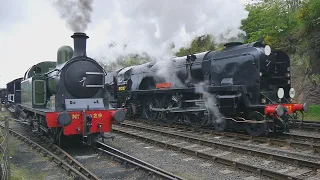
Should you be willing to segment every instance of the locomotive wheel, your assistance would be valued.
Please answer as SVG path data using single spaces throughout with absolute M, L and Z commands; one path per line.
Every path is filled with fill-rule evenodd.
M 180 113 L 161 113 L 162 119 L 167 123 L 174 123 L 178 122 L 178 118 L 179 120 Z
M 181 106 L 181 100 L 180 102 L 181 96 L 178 94 L 173 95 L 175 96 L 169 96 L 167 95 L 162 97 L 159 102 L 160 102 L 160 107 L 166 109 L 168 109 L 177 108 Z M 184 117 L 183 113 L 169 112 L 161 112 L 160 115 L 160 119 L 168 123 L 174 123 L 186 121 L 190 121 L 190 118 L 186 117 Z M 175 99 L 176 101 L 172 100 Z
M 260 136 L 266 133 L 267 127 L 267 123 L 245 123 L 244 127 L 248 134 L 250 134 L 252 136 Z M 265 120 L 265 118 L 261 113 L 257 111 L 252 111 L 254 112 L 250 112 L 248 118 L 251 120 L 261 121 Z
M 178 113 L 178 115 L 177 122 L 180 123 L 184 124 L 191 125 L 191 119 L 190 114 L 186 113 Z
M 143 112 L 145 117 L 146 118 L 150 120 L 155 120 L 157 118 L 158 114 L 158 112 L 152 111 L 151 108 L 156 107 L 156 105 L 157 103 L 152 101 L 152 98 L 148 99 L 144 102 L 143 108 Z
M 191 125 L 192 126 L 196 127 L 200 127 L 205 126 L 206 122 L 207 124 L 207 119 L 205 115 L 202 113 L 198 113 L 196 114 L 192 114 Z

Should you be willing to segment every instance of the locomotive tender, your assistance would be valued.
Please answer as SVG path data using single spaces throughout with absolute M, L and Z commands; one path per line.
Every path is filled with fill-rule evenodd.
M 57 53 L 57 62 L 53 61 L 44 61 L 37 64 L 28 69 L 21 80 L 21 103 L 16 104 L 14 113 L 19 115 L 28 120 L 28 124 L 36 131 L 48 135 L 53 142 L 60 143 L 61 137 L 80 137 L 84 142 L 89 144 L 95 141 L 100 137 L 104 138 L 103 132 L 111 132 L 113 122 L 120 122 L 124 120 L 125 114 L 122 109 L 109 109 L 109 98 L 105 86 L 105 79 L 106 73 L 103 68 L 93 59 L 86 55 L 86 39 L 89 37 L 84 33 L 75 32 L 71 37 L 74 39 L 74 50 L 68 46 L 64 46 L 60 47 Z
M 160 120 L 172 123 L 180 123 L 207 126 L 212 126 L 219 131 L 233 130 L 238 131 L 245 131 L 253 136 L 259 136 L 271 132 L 289 132 L 288 125 L 297 119 L 297 111 L 308 112 L 308 104 L 297 104 L 293 102 L 295 91 L 291 86 L 290 58 L 285 52 L 278 50 L 271 50 L 271 46 L 258 42 L 254 42 L 246 44 L 235 42 L 225 44 L 224 50 L 210 51 L 179 57 L 175 57 L 168 61 L 151 62 L 135 66 L 124 68 L 115 73 L 116 81 L 107 81 L 108 88 L 116 91 L 114 98 L 119 106 L 125 106 L 127 110 L 127 115 L 155 120 Z

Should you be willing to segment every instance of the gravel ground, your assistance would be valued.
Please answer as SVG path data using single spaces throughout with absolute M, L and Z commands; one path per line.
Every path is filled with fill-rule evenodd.
M 163 149 L 158 146 L 146 143 L 145 142 L 117 134 L 115 134 L 116 137 L 114 141 L 108 141 L 107 145 L 108 144 L 122 151 L 156 166 L 176 174 L 187 179 L 229 179 L 227 180 L 234 179 L 252 180 L 261 179 L 269 179 L 265 177 L 259 177 L 258 175 L 248 172 L 237 170 L 229 166 L 221 165 L 223 164 L 214 163 L 197 158 L 196 157 L 170 150 Z M 164 140 L 168 140 L 166 137 Z
M 72 179 L 72 177 L 68 176 L 66 172 L 59 167 L 56 163 L 50 161 L 46 158 L 36 152 L 28 146 L 19 140 L 14 137 L 10 136 L 9 141 L 10 155 L 12 158 L 10 159 L 11 167 L 11 179 L 35 179 L 39 180 L 66 179 L 64 180 Z
M 299 129 L 291 129 L 290 132 L 292 134 L 301 135 L 313 137 L 318 137 L 320 136 L 320 132 L 312 131 L 305 130 Z
M 320 162 L 320 153 L 312 151 L 309 147 L 304 148 L 300 147 L 293 147 L 286 145 L 281 146 L 273 144 L 263 143 L 261 143 L 257 141 L 253 141 L 235 138 L 230 138 L 230 137 L 207 134 L 204 134 L 192 132 L 188 132 L 181 130 L 175 130 L 171 128 L 163 127 L 162 126 L 162 130 L 165 130 L 169 132 L 176 133 L 183 135 L 199 138 L 222 143 L 239 147 L 245 147 L 256 150 L 265 152 L 276 153 L 280 155 L 284 155 L 290 157 L 300 157 L 300 158 L 309 160 L 315 162 Z M 144 124 L 139 123 L 139 125 L 150 127 L 152 127 Z M 312 143 L 315 144 L 317 143 Z
M 137 180 L 141 179 L 160 179 L 158 178 L 152 177 L 148 177 L 146 173 L 143 171 L 138 171 L 131 167 L 126 167 L 123 165 L 109 158 L 109 157 L 94 151 L 90 148 L 86 147 L 74 147 L 76 148 L 71 148 L 65 149 L 67 152 L 80 162 L 83 166 L 87 168 L 98 177 L 101 179 L 127 179 L 125 180 L 133 179 Z
M 298 168 L 288 163 L 276 161 L 264 158 L 252 156 L 253 155 L 247 155 L 242 153 L 230 152 L 219 149 L 211 149 L 205 152 L 205 153 L 226 158 L 231 160 L 235 160 L 243 163 L 252 165 L 260 168 L 264 168 L 286 174 L 298 176 L 296 175 L 300 173 L 306 174 L 311 173 L 311 170 L 307 168 Z M 161 141 L 165 141 L 171 144 L 186 148 L 200 151 L 198 150 L 208 149 L 209 147 L 191 143 L 179 139 L 171 138 L 169 139 L 168 137 L 160 135 L 156 135 L 152 133 L 149 133 L 133 130 L 130 128 L 125 128 L 121 127 L 122 130 L 139 135 Z M 265 150 L 262 148 L 257 147 L 253 148 L 260 151 Z M 307 158 L 320 163 L 319 159 Z M 291 154 L 281 152 L 285 155 L 289 156 Z M 279 154 L 279 152 L 275 151 L 273 152 Z M 252 149 L 252 146 L 249 147 Z

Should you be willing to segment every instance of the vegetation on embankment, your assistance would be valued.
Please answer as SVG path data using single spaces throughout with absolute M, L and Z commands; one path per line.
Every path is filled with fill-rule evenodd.
M 319 121 L 320 123 L 320 105 L 310 105 L 309 108 L 309 112 L 308 112 L 304 114 L 304 118 L 305 120 L 314 121 Z

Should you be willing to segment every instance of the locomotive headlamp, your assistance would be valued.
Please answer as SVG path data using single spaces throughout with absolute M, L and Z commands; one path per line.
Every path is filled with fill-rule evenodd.
M 290 77 L 290 73 L 286 73 L 286 77 L 290 78 L 288 77 Z
M 281 117 L 284 113 L 285 110 L 283 106 L 282 105 L 278 105 L 275 110 L 275 111 L 277 114 L 277 115 Z
M 279 88 L 277 94 L 278 98 L 280 99 L 284 97 L 284 89 L 283 88 Z
M 289 96 L 292 98 L 294 98 L 295 94 L 295 89 L 293 88 L 292 87 L 289 91 Z
M 308 112 L 309 110 L 309 104 L 308 103 L 304 103 L 303 106 L 303 110 L 304 112 Z
M 271 47 L 268 45 L 266 45 L 264 49 L 264 51 L 265 55 L 269 56 L 271 53 Z
M 265 104 L 266 102 L 266 98 L 262 98 L 261 101 L 262 104 Z

